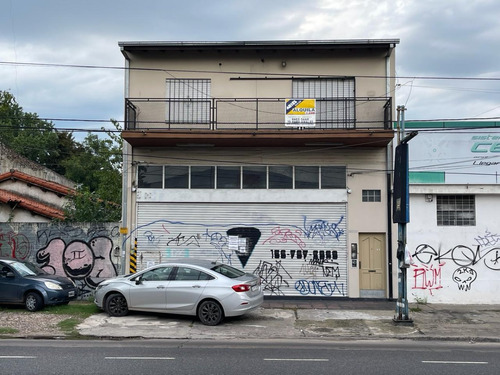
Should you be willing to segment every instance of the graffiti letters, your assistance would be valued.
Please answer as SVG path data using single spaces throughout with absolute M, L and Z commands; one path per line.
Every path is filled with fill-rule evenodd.
M 340 236 L 344 234 L 344 229 L 340 228 L 340 224 L 344 221 L 344 217 L 342 216 L 337 223 L 330 223 L 329 221 L 320 219 L 308 221 L 304 215 L 303 222 L 303 229 L 306 237 L 311 239 L 315 238 L 319 238 L 323 240 L 327 238 L 334 238 L 339 240 Z
M 429 266 L 424 264 L 420 266 L 413 265 L 413 272 L 414 282 L 413 289 L 428 290 L 432 296 L 434 290 L 443 288 L 442 283 L 442 267 L 444 266 L 444 262 L 435 267 L 432 265 Z
M 296 281 L 295 286 L 296 290 L 302 295 L 306 296 L 307 295 L 332 296 L 335 294 L 342 296 L 345 296 L 344 284 L 335 281 L 321 280 L 307 280 L 304 279 Z
M 265 291 L 268 291 L 272 294 L 283 294 L 281 290 L 283 285 L 287 287 L 289 286 L 288 282 L 284 278 L 284 273 L 290 279 L 292 278 L 290 274 L 283 268 L 280 261 L 275 261 L 275 264 L 269 263 L 271 262 L 261 261 L 258 266 L 253 273 L 260 277 Z

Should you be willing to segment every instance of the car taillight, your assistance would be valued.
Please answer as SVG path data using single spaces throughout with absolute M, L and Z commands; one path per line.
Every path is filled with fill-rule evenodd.
M 250 290 L 251 288 L 251 286 L 246 284 L 240 284 L 232 286 L 232 289 L 236 292 L 246 292 Z

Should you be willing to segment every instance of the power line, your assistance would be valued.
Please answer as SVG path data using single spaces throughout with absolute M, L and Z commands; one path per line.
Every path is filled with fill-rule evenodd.
M 237 74 L 254 76 L 256 75 L 290 77 L 314 77 L 316 78 L 335 77 L 331 75 L 321 74 L 287 73 L 250 72 L 230 71 L 198 70 L 189 69 L 166 69 L 158 68 L 124 67 L 101 65 L 68 64 L 54 63 L 22 62 L 4 61 L 0 61 L 0 65 L 26 66 L 41 67 L 71 68 L 86 69 L 96 69 L 119 70 L 124 71 L 128 70 L 153 71 L 168 73 L 169 72 L 196 73 L 225 74 Z M 394 76 L 388 75 L 356 75 L 356 77 L 364 78 L 383 79 L 399 79 L 422 80 L 454 80 L 477 81 L 500 81 L 500 77 L 469 77 L 447 76 L 404 76 L 398 75 Z

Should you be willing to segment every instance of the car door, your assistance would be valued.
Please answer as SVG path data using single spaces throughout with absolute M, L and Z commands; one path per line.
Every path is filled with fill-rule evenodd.
M 174 313 L 194 313 L 197 305 L 201 298 L 207 284 L 210 280 L 215 279 L 210 275 L 197 269 L 187 266 L 179 266 L 167 289 L 167 311 Z
M 22 297 L 23 296 L 24 286 L 22 280 L 9 266 L 0 264 L 0 302 L 11 303 L 16 303 L 24 301 Z
M 129 288 L 129 309 L 161 311 L 166 309 L 166 291 L 169 283 L 169 279 L 173 266 L 160 266 L 145 272 L 132 279 Z

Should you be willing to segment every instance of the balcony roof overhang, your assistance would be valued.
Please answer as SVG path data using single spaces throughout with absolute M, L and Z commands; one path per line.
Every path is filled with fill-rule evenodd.
M 266 131 L 262 130 L 255 131 L 251 130 L 169 130 L 144 129 L 123 131 L 122 138 L 134 147 L 267 147 L 366 147 L 386 147 L 394 138 L 394 131 L 381 129 L 345 130 L 336 129 L 332 130 L 325 129 L 317 130 L 291 130 L 287 131 L 277 130 Z
M 280 40 L 258 41 L 183 41 L 124 41 L 118 43 L 122 53 L 126 58 L 130 58 L 127 52 L 134 53 L 159 52 L 178 52 L 195 51 L 199 52 L 214 51 L 276 51 L 280 50 L 297 51 L 304 50 L 309 51 L 313 50 L 368 49 L 381 49 L 391 51 L 400 42 L 399 39 L 342 39 L 340 40 Z

